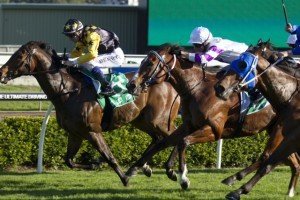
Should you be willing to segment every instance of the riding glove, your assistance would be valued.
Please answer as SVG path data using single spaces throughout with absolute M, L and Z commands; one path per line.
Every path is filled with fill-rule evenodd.
M 78 63 L 77 64 L 77 60 L 63 60 L 61 61 L 63 65 L 69 66 L 73 66 L 76 67 Z

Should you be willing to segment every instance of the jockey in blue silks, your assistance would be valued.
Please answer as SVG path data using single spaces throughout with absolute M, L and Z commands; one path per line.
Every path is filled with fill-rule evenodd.
M 297 41 L 296 39 L 295 45 L 291 51 L 292 52 L 288 54 L 291 55 L 300 55 L 300 26 L 298 25 L 291 25 L 289 22 L 286 26 L 285 30 L 291 34 L 295 34 L 297 37 Z

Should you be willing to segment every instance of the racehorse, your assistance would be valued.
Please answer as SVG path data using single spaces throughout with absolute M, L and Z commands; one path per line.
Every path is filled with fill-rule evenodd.
M 270 42 L 263 42 L 260 40 L 257 45 L 246 50 L 258 58 L 258 64 L 245 73 L 253 71 L 257 73 L 256 77 L 251 80 L 255 82 L 257 79 L 256 86 L 258 88 L 273 106 L 279 116 L 276 125 L 278 128 L 278 132 L 270 140 L 268 144 L 274 147 L 268 158 L 262 163 L 254 176 L 248 182 L 238 189 L 226 195 L 228 199 L 240 199 L 240 195 L 249 193 L 254 186 L 264 175 L 268 173 L 284 160 L 284 158 L 294 152 L 300 151 L 298 142 L 300 138 L 300 128 L 299 124 L 300 116 L 300 102 L 299 85 L 300 79 L 299 72 L 299 65 L 291 60 L 290 58 L 280 58 L 280 52 L 275 51 Z M 233 70 L 229 70 L 218 84 L 217 87 L 218 95 L 225 99 L 235 91 L 247 89 L 247 83 L 244 83 L 238 75 Z M 298 178 L 299 172 L 299 165 L 294 170 Z M 294 187 L 296 186 L 297 178 L 294 183 Z
M 138 168 L 142 167 L 154 154 L 170 146 L 174 146 L 178 145 L 180 182 L 182 188 L 186 190 L 189 186 L 189 181 L 187 177 L 187 170 L 184 152 L 187 146 L 192 144 L 216 141 L 222 138 L 226 139 L 253 135 L 266 129 L 270 133 L 275 127 L 273 126 L 276 121 L 276 116 L 271 106 L 266 107 L 260 111 L 252 114 L 245 117 L 243 128 L 238 132 L 239 110 L 240 103 L 238 95 L 233 95 L 226 101 L 219 99 L 215 94 L 214 86 L 218 80 L 215 73 L 204 72 L 202 68 L 178 55 L 171 53 L 180 51 L 179 46 L 168 44 L 164 44 L 156 51 L 150 51 L 147 56 L 142 62 L 137 73 L 129 83 L 128 90 L 134 93 L 137 88 L 144 85 L 148 85 L 153 82 L 159 83 L 168 80 L 179 94 L 182 102 L 182 114 L 183 124 L 176 129 L 171 135 L 155 144 L 149 151 L 143 154 L 142 158 L 129 168 L 126 174 L 130 176 L 134 175 Z M 295 157 L 290 164 L 293 168 L 297 161 Z M 246 172 L 242 172 L 241 176 L 244 176 Z M 294 173 L 292 178 L 294 181 Z
M 148 88 L 148 91 L 142 93 L 132 102 L 109 111 L 110 115 L 105 115 L 105 109 L 101 107 L 97 101 L 97 95 L 93 86 L 85 81 L 81 73 L 70 75 L 69 70 L 61 65 L 62 58 L 58 56 L 54 49 L 44 42 L 31 41 L 20 47 L 0 69 L 0 79 L 1 83 L 6 83 L 10 80 L 25 75 L 31 75 L 35 77 L 44 92 L 55 107 L 56 111 L 56 118 L 59 125 L 69 133 L 68 138 L 67 152 L 65 160 L 66 164 L 72 168 L 78 167 L 87 168 L 91 166 L 80 165 L 73 162 L 74 157 L 78 151 L 84 139 L 88 140 L 97 150 L 105 160 L 116 172 L 125 186 L 128 184 L 128 177 L 124 174 L 103 138 L 102 132 L 118 128 L 122 125 L 131 122 L 138 128 L 151 136 L 152 140 L 150 147 L 158 140 L 170 134 L 176 128 L 173 122 L 177 115 L 180 103 L 180 99 L 175 97 L 178 95 L 169 83 L 156 84 Z M 151 169 L 145 164 L 145 172 L 149 177 L 151 174 Z M 135 73 L 129 73 L 125 75 L 130 79 Z

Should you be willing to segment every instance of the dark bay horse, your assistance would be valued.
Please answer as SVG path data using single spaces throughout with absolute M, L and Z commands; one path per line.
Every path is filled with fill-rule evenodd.
M 118 128 L 122 125 L 131 122 L 138 128 L 151 136 L 152 142 L 148 148 L 149 148 L 158 140 L 170 134 L 176 128 L 173 122 L 177 115 L 180 104 L 180 99 L 175 97 L 178 95 L 169 83 L 157 84 L 149 87 L 148 91 L 140 94 L 134 102 L 125 105 L 117 108 L 110 112 L 112 116 L 108 119 L 104 117 L 104 109 L 98 104 L 96 99 L 97 95 L 92 85 L 83 80 L 83 76 L 79 73 L 71 76 L 66 69 L 60 63 L 61 59 L 49 45 L 43 42 L 31 41 L 20 47 L 0 69 L 0 79 L 1 83 L 6 83 L 10 80 L 25 75 L 31 75 L 35 77 L 44 92 L 55 107 L 56 111 L 56 116 L 58 124 L 69 133 L 68 137 L 67 154 L 65 160 L 66 164 L 71 168 L 78 167 L 90 167 L 73 163 L 74 157 L 78 151 L 84 139 L 88 140 L 97 150 L 105 160 L 116 172 L 125 186 L 128 182 L 128 178 L 122 171 L 106 143 L 101 132 Z M 146 173 L 151 173 L 151 169 L 145 165 Z M 129 79 L 135 74 L 131 73 L 126 75 Z M 102 123 L 105 119 L 106 123 Z
M 256 71 L 257 75 L 255 79 L 252 80 L 256 82 L 257 89 L 258 88 L 272 105 L 276 111 L 278 118 L 276 125 L 278 128 L 277 133 L 274 133 L 274 137 L 271 137 L 268 145 L 273 146 L 273 151 L 271 151 L 269 157 L 262 163 L 254 176 L 248 182 L 238 189 L 226 195 L 228 199 L 240 199 L 240 195 L 249 193 L 254 186 L 261 178 L 272 170 L 289 155 L 294 152 L 299 152 L 300 126 L 300 95 L 299 91 L 300 75 L 300 66 L 289 58 L 280 58 L 280 52 L 274 51 L 270 42 L 269 41 L 265 42 L 259 41 L 257 45 L 248 49 L 247 51 L 258 57 L 258 64 L 249 71 L 253 70 Z M 232 94 L 233 91 L 241 90 L 247 88 L 247 84 L 244 84 L 239 76 L 233 70 L 229 70 L 217 86 L 218 95 L 225 99 Z M 300 170 L 299 165 L 294 169 L 298 178 Z M 294 190 L 290 191 L 289 196 L 293 196 L 295 188 L 291 188 Z M 296 179 L 293 187 L 295 187 L 298 179 Z
M 216 74 L 207 72 L 205 74 L 200 67 L 182 58 L 171 53 L 179 49 L 179 47 L 174 45 L 166 44 L 161 46 L 158 51 L 150 51 L 148 55 L 142 62 L 136 76 L 129 83 L 129 91 L 134 92 L 139 86 L 153 82 L 162 82 L 167 79 L 172 85 L 181 97 L 182 103 L 182 114 L 183 124 L 170 135 L 159 142 L 155 145 L 136 162 L 126 173 L 129 177 L 135 174 L 137 169 L 141 167 L 156 153 L 170 146 L 178 145 L 179 157 L 179 163 L 180 183 L 182 188 L 185 189 L 189 187 L 189 181 L 187 177 L 187 170 L 184 152 L 187 146 L 192 144 L 216 141 L 222 138 L 233 138 L 253 135 L 267 129 L 269 133 L 275 128 L 276 116 L 271 106 L 266 107 L 260 111 L 247 116 L 245 119 L 243 129 L 239 132 L 236 131 L 238 126 L 240 103 L 238 95 L 233 95 L 226 101 L 219 99 L 215 94 L 214 86 L 217 82 Z M 297 162 L 296 157 L 289 163 L 294 169 Z M 260 161 L 257 161 L 248 173 L 254 170 Z M 246 172 L 239 174 L 244 177 Z M 292 178 L 294 181 L 294 173 Z

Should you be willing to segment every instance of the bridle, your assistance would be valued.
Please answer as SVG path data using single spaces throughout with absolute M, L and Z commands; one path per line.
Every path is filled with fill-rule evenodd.
M 170 73 L 174 68 L 177 60 L 176 55 L 173 54 L 173 56 L 169 61 L 165 61 L 165 55 L 161 55 L 155 51 L 151 50 L 148 54 L 146 60 L 149 59 L 149 56 L 153 55 L 160 61 L 156 64 L 155 68 L 147 78 L 141 85 L 143 87 L 147 87 L 157 80 L 158 79 L 166 75 L 167 74 L 166 80 L 167 80 L 171 77 L 171 73 Z M 165 71 L 166 73 L 160 76 L 158 76 L 158 73 L 162 71 L 161 70 Z M 170 64 L 172 61 L 173 59 L 173 63 L 170 67 Z M 136 72 L 139 73 L 139 72 L 140 71 Z
M 265 68 L 262 72 L 258 73 L 256 73 L 256 67 L 258 63 L 259 62 L 254 63 L 250 70 L 249 71 L 246 75 L 238 84 L 233 87 L 233 90 L 239 92 L 243 87 L 256 80 L 257 80 L 257 78 L 261 76 L 265 73 L 272 67 L 276 65 L 284 59 L 283 57 L 279 57 L 276 61 Z M 266 47 L 262 50 L 262 51 L 260 56 L 265 59 L 267 60 L 269 59 L 265 56 L 268 55 L 265 53 Z M 255 76 L 249 80 L 247 81 L 246 82 L 247 77 L 253 72 L 254 72 Z M 257 58 L 257 62 L 259 58 L 259 56 L 254 54 L 249 51 L 246 51 L 250 54 L 251 54 Z
M 27 70 L 27 73 L 23 73 L 22 75 L 31 75 L 44 74 L 49 73 L 56 72 L 60 69 L 57 68 L 49 70 L 40 71 L 36 72 L 31 71 L 31 66 L 32 58 L 37 51 L 34 47 L 34 49 L 29 49 L 25 48 L 25 50 L 27 54 L 25 60 L 26 61 L 24 65 L 24 66 Z

